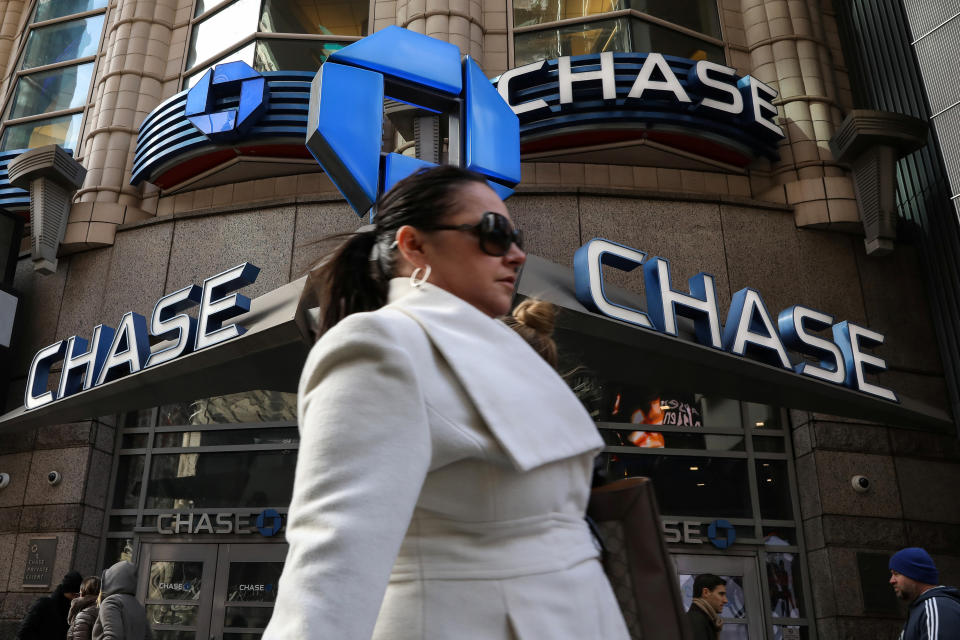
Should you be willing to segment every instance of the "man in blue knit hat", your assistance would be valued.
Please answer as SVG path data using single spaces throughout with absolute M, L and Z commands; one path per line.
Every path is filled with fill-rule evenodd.
M 890 558 L 889 567 L 891 574 L 890 582 L 898 598 L 910 604 L 908 618 L 899 640 L 954 640 L 960 638 L 960 591 L 952 587 L 938 586 L 939 576 L 932 559 L 924 549 L 917 547 L 901 549 Z

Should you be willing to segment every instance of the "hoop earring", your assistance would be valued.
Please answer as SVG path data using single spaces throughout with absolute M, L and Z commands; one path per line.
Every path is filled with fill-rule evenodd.
M 420 288 L 423 283 L 427 281 L 430 276 L 432 269 L 428 263 L 425 268 L 417 267 L 410 276 L 410 285 L 415 288 Z M 419 277 L 422 271 L 423 273 L 423 278 Z

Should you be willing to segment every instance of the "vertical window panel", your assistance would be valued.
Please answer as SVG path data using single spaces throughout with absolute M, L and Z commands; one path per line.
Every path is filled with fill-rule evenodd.
M 187 68 L 216 54 L 246 36 L 253 33 L 256 29 L 260 5 L 258 0 L 238 0 L 213 15 L 194 25 L 187 58 Z
M 725 65 L 725 55 L 722 47 L 709 43 L 696 37 L 638 19 L 632 19 L 633 43 L 631 50 L 641 52 L 656 52 L 694 60 L 708 60 Z

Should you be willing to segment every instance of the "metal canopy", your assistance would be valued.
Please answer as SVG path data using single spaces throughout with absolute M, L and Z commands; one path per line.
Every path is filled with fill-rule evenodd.
M 291 392 L 296 392 L 300 373 L 310 347 L 296 321 L 299 301 L 307 278 L 303 277 L 252 300 L 250 311 L 232 321 L 248 329 L 243 335 L 217 345 L 93 388 L 29 411 L 21 407 L 0 417 L 0 428 L 31 427 L 76 421 L 98 416 L 220 395 L 260 389 Z
M 704 346 L 694 341 L 693 322 L 679 317 L 679 337 L 674 337 L 590 312 L 575 298 L 573 270 L 529 255 L 517 288 L 521 295 L 547 300 L 564 309 L 557 317 L 557 330 L 570 330 L 589 341 L 581 353 L 587 367 L 600 368 L 595 363 L 602 363 L 604 372 L 638 385 L 649 384 L 661 389 L 687 389 L 701 393 L 883 423 L 896 426 L 942 430 L 953 429 L 953 421 L 946 412 L 899 394 L 899 404 L 753 360 Z M 615 300 L 641 310 L 647 308 L 643 297 L 607 284 L 607 293 Z
M 692 322 L 680 317 L 679 337 L 672 337 L 587 311 L 574 297 L 573 270 L 530 255 L 518 282 L 518 294 L 547 300 L 563 308 L 557 319 L 557 332 L 573 332 L 584 341 L 583 357 L 587 366 L 599 368 L 623 380 L 670 389 L 691 389 L 697 392 L 907 427 L 944 430 L 954 426 L 948 413 L 902 396 L 898 404 L 695 343 Z M 28 412 L 21 407 L 0 417 L 0 428 L 30 427 L 88 419 L 92 417 L 256 389 L 294 392 L 311 343 L 302 297 L 305 276 L 253 300 L 250 312 L 234 320 L 248 329 L 246 333 L 232 340 L 48 404 Z M 607 291 L 614 299 L 638 309 L 646 308 L 642 296 L 608 285 Z

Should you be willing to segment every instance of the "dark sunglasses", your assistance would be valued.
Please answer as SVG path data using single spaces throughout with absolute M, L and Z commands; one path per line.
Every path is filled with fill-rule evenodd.
M 480 247 L 483 252 L 491 256 L 502 257 L 508 253 L 512 244 L 516 244 L 519 249 L 523 250 L 523 236 L 521 231 L 513 228 L 509 220 L 501 214 L 489 211 L 483 213 L 480 221 L 475 224 L 449 225 L 434 225 L 427 227 L 421 227 L 424 231 L 443 230 L 454 230 L 470 232 L 478 236 Z

